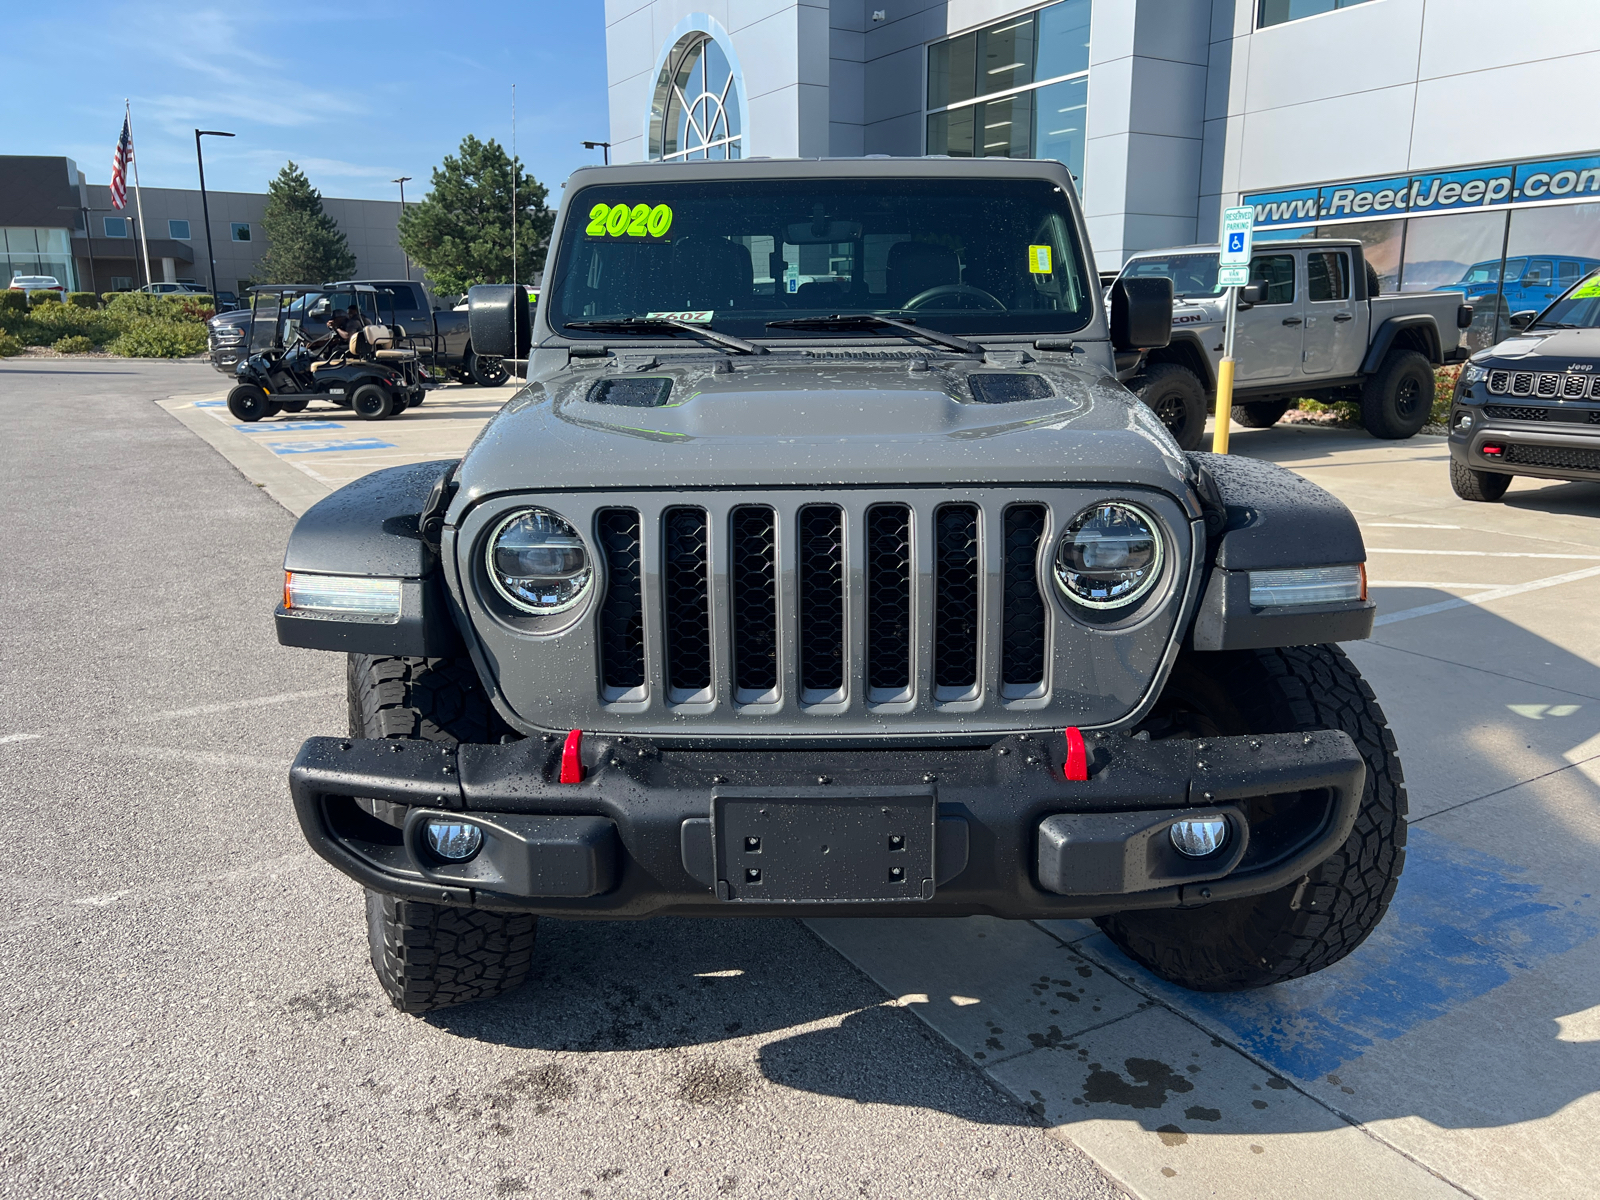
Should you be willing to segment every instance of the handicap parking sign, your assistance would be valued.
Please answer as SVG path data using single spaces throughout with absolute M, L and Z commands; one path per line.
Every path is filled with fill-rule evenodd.
M 1250 260 L 1253 228 L 1254 208 L 1249 206 L 1227 208 L 1222 214 L 1219 264 L 1222 268 L 1247 266 Z
M 1230 254 L 1242 254 L 1245 246 L 1245 234 L 1241 231 L 1233 232 L 1228 235 L 1228 250 Z

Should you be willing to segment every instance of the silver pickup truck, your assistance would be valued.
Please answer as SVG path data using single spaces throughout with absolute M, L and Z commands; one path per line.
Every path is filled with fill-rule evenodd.
M 1306 239 L 1259 244 L 1250 265 L 1251 289 L 1241 289 L 1236 331 L 1233 421 L 1254 429 L 1273 425 L 1296 398 L 1359 402 L 1363 426 L 1377 438 L 1396 439 L 1413 437 L 1429 419 L 1434 392 L 1433 366 L 1467 359 L 1461 333 L 1472 324 L 1472 308 L 1459 291 L 1380 295 L 1376 275 L 1355 239 Z M 1175 297 L 1171 344 L 1119 362 L 1119 376 L 1156 411 L 1183 449 L 1200 447 L 1207 412 L 1214 406 L 1216 367 L 1222 356 L 1225 313 L 1214 244 L 1139 253 L 1126 262 L 1118 278 L 1171 278 Z

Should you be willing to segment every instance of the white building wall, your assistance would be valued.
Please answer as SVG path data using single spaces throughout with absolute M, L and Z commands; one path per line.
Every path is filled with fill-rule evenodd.
M 1219 209 L 1242 194 L 1341 179 L 1600 150 L 1600 107 L 1562 103 L 1562 80 L 1575 81 L 1600 68 L 1600 3 L 1590 0 L 1379 0 L 1264 29 L 1254 30 L 1255 0 L 1213 0 L 1198 237 L 1209 242 L 1216 234 Z

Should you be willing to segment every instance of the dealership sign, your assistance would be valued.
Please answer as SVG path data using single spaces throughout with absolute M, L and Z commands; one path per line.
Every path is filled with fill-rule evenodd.
M 1585 197 L 1600 198 L 1600 156 L 1484 166 L 1455 171 L 1397 176 L 1244 196 L 1244 204 L 1254 207 L 1256 228 L 1296 225 L 1319 221 L 1354 220 L 1448 212 Z

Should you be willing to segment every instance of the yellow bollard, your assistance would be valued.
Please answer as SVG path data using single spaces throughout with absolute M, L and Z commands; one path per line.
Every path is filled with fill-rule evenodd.
M 1235 361 L 1229 356 L 1219 361 L 1215 411 L 1215 417 L 1212 452 L 1226 455 L 1229 451 L 1229 440 Z

